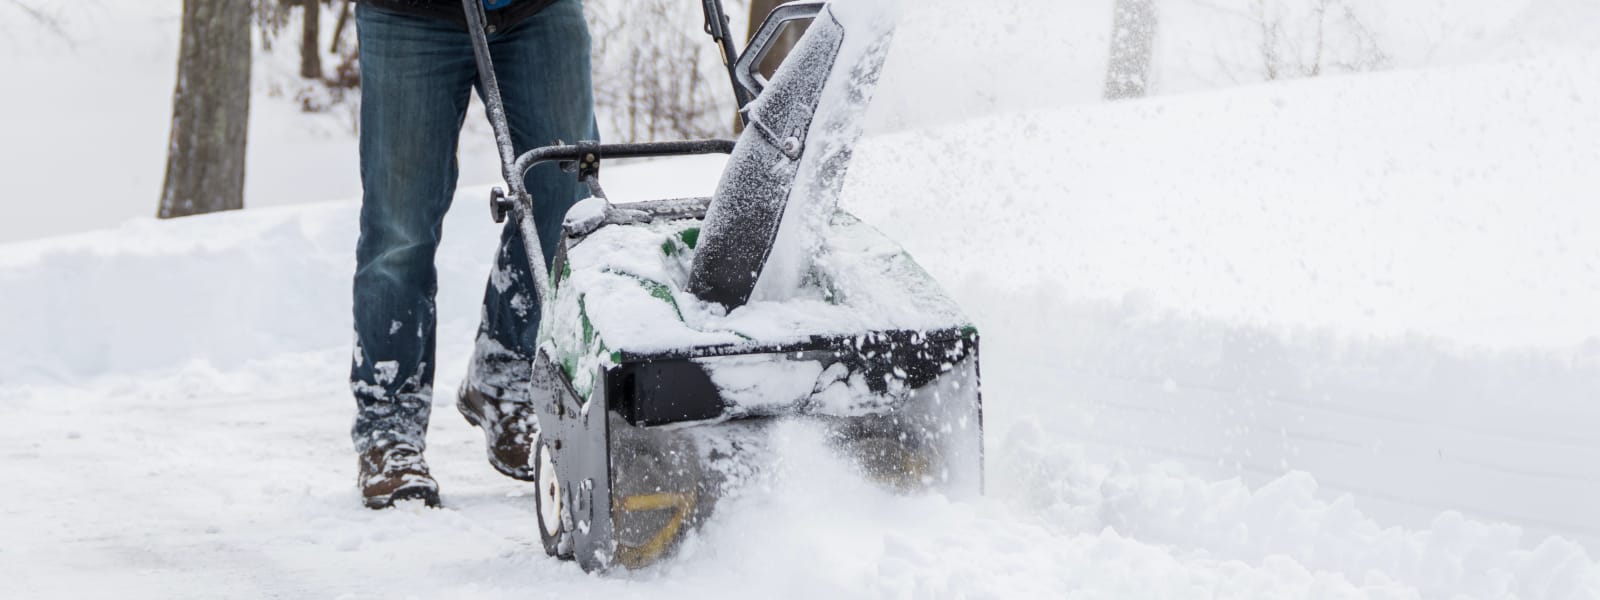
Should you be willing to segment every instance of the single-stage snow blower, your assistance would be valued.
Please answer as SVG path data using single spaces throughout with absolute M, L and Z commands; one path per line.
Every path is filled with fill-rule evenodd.
M 530 390 L 541 430 L 534 444 L 537 523 L 545 551 L 591 570 L 644 567 L 668 555 L 714 508 L 771 463 L 767 431 L 780 418 L 818 422 L 834 448 L 868 477 L 896 489 L 979 493 L 983 479 L 977 331 L 927 273 L 893 242 L 835 206 L 846 168 L 890 41 L 894 22 L 889 0 L 792 2 L 776 9 L 737 56 L 719 0 L 702 0 L 707 30 L 720 46 L 746 126 L 739 139 L 623 144 L 584 143 L 536 148 L 517 157 L 512 147 L 487 45 L 481 0 L 464 0 L 488 112 L 497 138 L 507 187 L 490 195 L 496 221 L 510 217 L 523 231 L 532 265 L 543 264 L 523 177 L 530 166 L 555 160 L 588 186 L 593 196 L 571 209 L 551 274 L 534 267 L 543 320 Z M 713 197 L 609 204 L 598 181 L 602 160 L 707 153 L 731 154 Z M 757 69 L 783 28 L 809 18 L 812 24 L 769 82 Z

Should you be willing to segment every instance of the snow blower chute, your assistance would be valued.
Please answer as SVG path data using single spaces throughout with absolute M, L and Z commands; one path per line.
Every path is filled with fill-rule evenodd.
M 534 445 L 539 533 L 548 554 L 576 560 L 587 571 L 647 566 L 665 556 L 725 498 L 767 465 L 767 430 L 779 419 L 805 419 L 821 424 L 834 448 L 870 478 L 897 489 L 978 493 L 982 484 L 981 401 L 978 384 L 978 332 L 928 274 L 891 240 L 835 206 L 850 154 L 892 35 L 890 0 L 790 3 L 777 8 L 736 57 L 719 0 L 703 0 L 707 30 L 721 47 L 747 127 L 736 142 L 722 140 L 549 146 L 514 155 L 488 50 L 481 1 L 464 0 L 488 112 L 499 141 L 507 190 L 495 189 L 490 200 L 497 221 L 509 216 L 524 230 L 532 265 L 543 264 L 522 175 L 535 164 L 557 161 L 588 185 L 594 197 L 572 208 L 551 277 L 534 267 L 544 313 L 530 391 L 542 429 Z M 603 159 L 730 153 L 714 197 L 610 204 L 598 183 Z M 756 69 L 784 27 L 809 18 L 812 24 L 769 82 Z

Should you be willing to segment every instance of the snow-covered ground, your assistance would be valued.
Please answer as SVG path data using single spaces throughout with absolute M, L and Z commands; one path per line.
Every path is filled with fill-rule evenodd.
M 482 460 L 482 439 L 439 397 L 428 453 L 447 507 L 369 512 L 358 504 L 348 433 L 349 290 L 357 204 L 347 200 L 159 222 L 145 218 L 90 232 L 0 245 L 0 482 L 0 597 L 593 597 L 1600 598 L 1600 268 L 1600 46 L 1526 44 L 1488 60 L 1442 59 L 1446 66 L 1197 92 L 1118 104 L 1001 102 L 975 91 L 922 113 L 883 115 L 858 151 L 845 206 L 902 243 L 961 301 L 983 332 L 989 494 L 977 501 L 895 496 L 861 482 L 828 457 L 814 431 L 797 424 L 780 429 L 783 460 L 771 485 L 725 506 L 676 561 L 644 571 L 596 577 L 542 556 L 526 485 L 500 477 Z M 460 382 L 497 229 L 488 219 L 483 188 L 460 193 L 440 255 L 440 390 Z M 606 188 L 623 199 L 707 192 L 719 167 L 714 158 L 613 167 Z M 90 177 L 46 181 L 16 167 L 44 165 L 38 154 L 0 143 L 13 198 L 81 198 Z M 886 68 L 880 108 L 895 112 L 913 103 L 893 94 L 923 87 L 895 63 L 932 46 L 911 26 Z M 1549 30 L 1588 13 L 1582 3 L 1530 0 L 1500 10 Z M 153 208 L 162 136 L 151 148 L 128 154 L 156 178 L 150 189 L 91 190 Z M 287 127 L 254 139 L 287 169 L 310 134 Z M 142 114 L 88 116 L 106 127 L 159 129 Z M 308 171 L 317 198 L 348 196 L 349 188 Z M 43 136 L 50 127 L 6 113 L 5 130 Z M 1514 39 L 1484 31 L 1446 39 Z

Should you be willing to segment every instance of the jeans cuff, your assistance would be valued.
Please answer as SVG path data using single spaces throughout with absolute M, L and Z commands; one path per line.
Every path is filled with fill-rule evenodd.
M 500 401 L 522 403 L 532 402 L 526 392 L 532 373 L 532 358 L 509 350 L 484 334 L 480 334 L 468 371 L 465 384 L 479 392 Z

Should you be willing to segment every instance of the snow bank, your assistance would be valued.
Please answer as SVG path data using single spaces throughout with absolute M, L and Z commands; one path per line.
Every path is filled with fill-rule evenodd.
M 1600 96 L 1600 53 L 1407 73 L 1318 79 L 1214 93 L 987 118 L 941 129 L 869 139 L 856 151 L 856 165 L 865 175 L 849 180 L 843 205 L 898 239 L 945 282 L 983 275 L 999 286 L 1057 282 L 1074 296 L 1119 301 L 1130 294 L 1166 308 L 1248 323 L 1389 336 L 1413 333 L 1488 347 L 1538 347 L 1571 350 L 1600 339 L 1600 231 L 1586 225 L 1600 219 L 1600 170 L 1595 169 L 1600 119 L 1590 100 Z M 1490 80 L 1502 91 L 1485 94 Z
M 527 488 L 484 465 L 480 436 L 439 404 L 428 451 L 448 508 L 368 512 L 357 503 L 347 436 L 348 286 L 356 207 L 349 203 L 125 225 L 116 230 L 0 247 L 0 473 L 14 488 L 0 517 L 0 595 L 26 597 L 307 597 L 817 597 L 1599 597 L 1600 453 L 1600 341 L 1600 260 L 1594 224 L 1600 84 L 1593 51 L 1575 56 L 1315 81 L 999 117 L 875 138 L 859 147 L 844 206 L 901 243 L 953 293 L 983 331 L 989 497 L 973 502 L 892 495 L 858 481 L 804 425 L 781 427 L 782 461 L 769 483 L 730 503 L 671 565 L 602 579 L 540 555 Z M 440 390 L 460 382 L 496 233 L 474 189 L 448 220 L 441 262 Z M 710 162 L 652 164 L 651 182 L 710 189 Z M 892 105 L 887 73 L 877 101 Z M 632 179 L 614 168 L 609 190 Z
M 224 367 L 280 352 L 345 345 L 351 342 L 350 292 L 359 206 L 355 201 L 209 215 L 168 222 L 151 219 L 132 220 L 113 230 L 0 245 L 0 364 L 0 383 L 26 381 L 74 381 L 98 375 L 170 366 L 201 358 Z M 489 217 L 486 188 L 470 188 L 459 192 L 446 222 L 439 259 L 441 338 L 474 335 L 488 268 L 501 229 Z M 608 190 L 619 200 L 707 194 L 712 184 L 673 172 L 703 173 L 720 167 L 719 157 L 695 157 L 667 165 L 641 164 L 610 168 Z
M 306 347 L 306 341 L 319 340 L 325 345 L 348 339 L 350 327 L 329 328 L 348 314 L 348 276 L 355 268 L 346 243 L 355 225 L 351 207 L 323 205 L 299 210 L 265 210 L 201 218 L 175 228 L 152 220 L 130 222 L 117 230 L 7 246 L 0 253 L 0 315 L 0 339 L 5 339 L 0 381 L 47 379 L 70 381 L 109 372 L 124 372 L 167 366 L 203 356 L 223 366 Z
M 1600 418 L 1600 244 L 1593 190 L 1600 189 L 1600 117 L 1586 108 L 1600 88 L 1593 54 L 1426 71 L 1323 79 L 1213 93 L 984 119 L 938 130 L 871 138 L 856 153 L 861 176 L 847 184 L 843 204 L 899 241 L 950 289 L 984 333 L 986 398 L 1048 395 L 1056 400 L 1026 408 L 991 402 L 990 417 L 1038 420 L 1052 436 L 1087 442 L 1098 460 L 1176 461 L 1207 477 L 1239 476 L 1255 486 L 1303 468 L 1329 488 L 1352 494 L 1380 522 L 1426 529 L 1443 508 L 1594 544 L 1600 541 L 1599 447 L 1592 435 Z M 1510 92 L 1483 95 L 1485 80 Z
M 1353 66 L 1380 71 L 1431 68 L 1584 52 L 1600 46 L 1600 36 L 1592 25 L 1600 19 L 1600 5 L 1587 0 L 1333 0 L 1273 0 L 1161 0 L 1155 3 L 1158 21 L 1150 75 L 1152 95 L 1158 96 L 1232 88 L 1268 80 L 1264 49 L 1280 55 L 1281 62 L 1319 64 L 1323 74 L 1347 73 Z M 931 127 L 986 115 L 1102 103 L 1113 20 L 1113 2 L 1042 2 L 1038 0 L 921 0 L 905 10 L 883 75 L 882 88 L 896 92 L 879 94 L 867 126 L 868 135 Z M 1328 5 L 1320 34 L 1314 16 L 1318 5 Z M 1304 75 L 1286 67 L 1277 77 L 1290 80 Z

